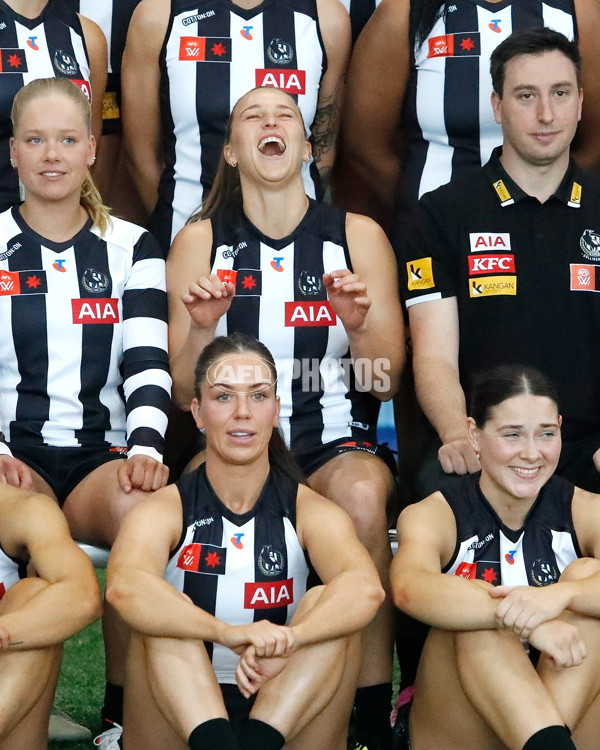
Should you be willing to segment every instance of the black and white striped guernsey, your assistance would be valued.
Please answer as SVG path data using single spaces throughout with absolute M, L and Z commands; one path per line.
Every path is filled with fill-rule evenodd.
M 355 42 L 371 15 L 381 2 L 381 0 L 340 0 L 350 15 L 350 19 L 352 28 L 352 36 L 353 42 Z
M 455 553 L 443 572 L 471 579 L 481 579 L 493 585 L 517 586 L 522 585 L 543 586 L 555 583 L 568 564 L 581 556 L 573 524 L 571 510 L 574 488 L 567 480 L 554 475 L 542 488 L 521 529 L 513 530 L 503 524 L 479 488 L 479 473 L 463 477 L 459 485 L 446 487 L 443 493 L 455 516 L 457 528 L 457 539 Z
M 315 0 L 266 0 L 253 9 L 245 10 L 228 0 L 214 0 L 200 4 L 191 0 L 172 0 L 170 22 L 160 58 L 161 79 L 160 98 L 165 167 L 160 181 L 158 202 L 150 227 L 166 252 L 175 235 L 202 201 L 203 191 L 211 186 L 224 143 L 227 119 L 236 101 L 255 86 L 269 85 L 284 89 L 296 98 L 309 134 L 316 113 L 320 83 L 326 63 L 317 15 Z M 305 190 L 315 197 L 318 181 L 317 171 L 312 161 L 304 166 Z
M 576 38 L 576 24 L 573 0 L 501 0 L 497 2 L 482 0 L 449 0 L 442 7 L 427 39 L 414 52 L 413 68 L 406 92 L 403 119 L 404 159 L 401 182 L 401 200 L 415 201 L 422 195 L 446 183 L 465 168 L 478 167 L 487 163 L 494 147 L 502 143 L 502 130 L 495 121 L 490 101 L 492 90 L 490 71 L 490 56 L 494 49 L 515 30 L 540 26 L 555 29 L 571 39 Z
M 291 236 L 276 241 L 265 236 L 237 208 L 212 216 L 213 243 L 211 261 L 212 273 L 224 278 L 230 270 L 235 271 L 236 295 L 227 314 L 218 323 L 216 335 L 225 335 L 237 331 L 256 337 L 269 348 L 275 359 L 278 372 L 277 392 L 281 399 L 280 426 L 287 443 L 293 451 L 311 449 L 340 438 L 360 438 L 374 443 L 379 401 L 370 394 L 356 390 L 347 334 L 342 323 L 330 306 L 322 280 L 323 273 L 351 267 L 345 231 L 346 214 L 338 208 L 311 200 L 306 214 Z
M 206 475 L 206 468 L 204 464 L 199 469 L 180 478 L 177 483 L 183 506 L 183 530 L 181 540 L 170 558 L 164 578 L 177 589 L 188 595 L 196 605 L 220 620 L 232 625 L 246 624 L 265 619 L 280 625 L 288 623 L 306 590 L 309 570 L 306 557 L 296 534 L 296 502 L 298 485 L 296 481 L 272 468 L 255 506 L 244 515 L 235 514 L 219 500 Z M 222 645 L 206 643 L 218 681 L 224 683 L 235 683 L 235 668 L 240 657 Z
M 0 211 L 5 210 L 19 201 L 18 179 L 9 162 L 9 139 L 12 134 L 10 115 L 13 99 L 18 90 L 34 79 L 52 77 L 67 77 L 79 85 L 87 96 L 91 97 L 89 62 L 80 22 L 75 12 L 62 0 L 50 0 L 38 19 L 29 19 L 16 13 L 4 1 L 0 0 Z
M 128 446 L 130 456 L 140 453 L 161 459 L 169 405 L 171 379 L 168 372 L 165 264 L 154 237 L 140 227 L 116 218 L 103 238 L 89 221 L 73 239 L 62 243 L 51 242 L 32 231 L 14 208 L 0 215 L 0 426 L 8 442 L 17 445 L 87 446 Z M 5 444 L 0 444 L 0 453 L 9 451 Z

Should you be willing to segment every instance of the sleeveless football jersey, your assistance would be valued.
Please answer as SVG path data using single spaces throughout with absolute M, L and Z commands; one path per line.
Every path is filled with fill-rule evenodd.
M 180 542 L 171 556 L 165 572 L 165 579 L 177 589 L 188 595 L 197 606 L 224 622 L 234 625 L 246 624 L 265 619 L 280 625 L 288 623 L 306 590 L 309 570 L 305 555 L 296 534 L 296 501 L 298 486 L 296 481 L 272 469 L 254 507 L 244 515 L 235 514 L 219 500 L 206 475 L 206 468 L 204 464 L 195 471 L 180 478 L 177 483 L 183 506 L 183 530 Z M 219 682 L 234 683 L 238 655 L 221 645 L 206 643 Z
M 494 3 L 483 0 L 455 0 L 444 3 L 428 37 L 414 52 L 413 69 L 406 92 L 403 117 L 404 159 L 399 198 L 412 202 L 424 194 L 446 183 L 461 170 L 470 167 L 478 167 L 487 162 L 494 147 L 502 143 L 501 127 L 495 122 L 490 100 L 492 87 L 489 69 L 491 52 L 516 29 L 545 26 L 559 31 L 570 39 L 577 38 L 573 0 L 504 0 Z
M 41 15 L 35 19 L 29 19 L 16 13 L 4 2 L 0 0 L 0 109 L 0 212 L 19 202 L 18 178 L 16 172 L 9 164 L 9 140 L 12 134 L 10 115 L 13 99 L 18 90 L 34 79 L 53 77 L 67 77 L 80 86 L 86 95 L 91 99 L 90 74 L 87 53 L 79 19 L 63 0 L 50 0 Z
M 158 203 L 152 219 L 151 229 L 166 251 L 175 235 L 202 201 L 203 192 L 211 186 L 224 143 L 227 119 L 236 101 L 251 89 L 264 85 L 278 87 L 293 95 L 297 101 L 309 134 L 316 113 L 320 83 L 326 64 L 314 0 L 267 0 L 251 10 L 244 10 L 228 0 L 218 0 L 199 5 L 188 0 L 172 0 L 170 23 L 160 57 L 161 79 L 160 95 L 165 167 L 160 183 Z M 317 191 L 318 173 L 312 162 L 304 165 L 304 180 L 307 193 L 314 197 Z
M 160 460 L 169 407 L 170 383 L 167 350 L 167 312 L 164 259 L 152 235 L 132 224 L 113 217 L 112 226 L 102 238 L 89 222 L 73 239 L 60 243 L 51 242 L 32 231 L 15 208 L 0 215 L 0 427 L 7 441 L 17 445 L 90 446 L 129 446 L 131 456 L 141 452 Z
M 288 445 L 294 451 L 312 448 L 339 438 L 358 437 L 376 443 L 374 432 L 380 402 L 370 394 L 356 390 L 347 334 L 343 325 L 331 308 L 322 280 L 323 273 L 351 267 L 345 232 L 345 213 L 331 205 L 310 201 L 307 213 L 291 236 L 278 240 L 268 238 L 252 225 L 240 210 L 222 212 L 212 218 L 213 240 L 211 273 L 234 280 L 236 293 L 228 313 L 218 323 L 216 335 L 225 335 L 237 331 L 256 337 L 269 348 L 274 357 L 278 372 L 278 394 L 281 400 L 280 427 Z
M 379 6 L 382 0 L 340 0 L 350 15 L 350 19 L 352 28 L 352 37 L 354 43 L 369 19 L 374 10 Z
M 571 509 L 574 488 L 572 484 L 557 476 L 552 477 L 541 490 L 521 529 L 512 530 L 501 521 L 479 488 L 479 473 L 465 476 L 459 485 L 445 488 L 443 493 L 455 516 L 457 528 L 457 538 L 455 554 L 443 572 L 471 579 L 481 579 L 493 585 L 517 586 L 522 585 L 543 586 L 555 583 L 568 564 L 581 556 L 572 520 Z

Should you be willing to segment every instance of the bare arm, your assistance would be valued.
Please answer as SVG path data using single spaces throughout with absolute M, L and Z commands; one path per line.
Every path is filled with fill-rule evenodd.
M 400 158 L 398 144 L 401 111 L 410 69 L 409 35 L 408 30 L 410 1 L 406 0 L 384 0 L 371 17 L 357 41 L 352 56 L 347 83 L 343 122 L 344 154 L 349 166 L 367 189 L 357 189 L 357 184 L 350 179 L 342 191 L 343 203 L 360 212 L 368 212 L 383 221 L 389 217 L 400 172 Z
M 49 584 L 21 607 L 0 617 L 0 626 L 6 629 L 10 635 L 11 648 L 23 649 L 38 648 L 60 643 L 99 617 L 101 613 L 101 602 L 98 584 L 90 561 L 71 538 L 64 515 L 53 501 L 45 496 L 27 493 L 5 486 L 0 489 L 0 541 L 7 554 L 21 558 L 24 553 L 28 555 L 39 577 Z
M 193 375 L 197 358 L 204 348 L 214 337 L 218 321 L 229 307 L 234 290 L 233 285 L 224 283 L 210 274 L 210 255 L 212 243 L 211 221 L 201 221 L 186 226 L 177 234 L 168 257 L 167 266 L 167 285 L 169 301 L 169 348 L 171 372 L 173 381 L 173 396 L 180 407 L 189 410 L 193 396 Z
M 391 580 L 394 602 L 400 609 L 423 622 L 438 628 L 452 630 L 467 630 L 494 629 L 498 627 L 495 617 L 496 602 L 486 593 L 492 586 L 480 580 L 470 580 L 441 573 L 442 566 L 450 560 L 456 542 L 456 526 L 453 513 L 440 492 L 435 494 L 422 501 L 408 507 L 401 513 L 398 523 L 399 547 L 391 566 Z
M 311 138 L 314 160 L 321 176 L 324 189 L 328 185 L 330 173 L 335 159 L 337 137 L 340 125 L 344 91 L 344 81 L 350 55 L 351 43 L 351 29 L 348 15 L 338 0 L 317 0 L 317 8 L 319 23 L 327 60 L 327 69 L 320 83 L 317 108 L 311 128 L 312 134 Z
M 297 647 L 340 637 L 360 630 L 372 620 L 385 597 L 375 568 L 367 552 L 357 538 L 351 520 L 343 510 L 303 485 L 299 489 L 297 508 L 297 527 L 300 540 L 325 587 L 324 591 L 313 608 L 299 624 L 292 627 Z
M 444 444 L 440 450 L 439 457 L 442 468 L 448 473 L 463 474 L 479 470 L 479 462 L 467 439 L 466 428 L 466 410 L 465 397 L 459 379 L 458 359 L 459 347 L 459 322 L 456 296 L 415 304 L 408 309 L 413 346 L 413 363 L 416 391 L 420 405 Z
M 179 540 L 182 528 L 182 512 L 179 492 L 175 486 L 169 486 L 159 491 L 135 508 L 127 515 L 111 552 L 107 573 L 107 599 L 134 630 L 151 636 L 192 639 L 218 643 L 239 653 L 252 644 L 259 656 L 287 655 L 293 647 L 293 638 L 290 628 L 278 626 L 266 621 L 234 626 L 221 621 L 198 607 L 184 594 L 178 591 L 163 578 L 170 553 Z
M 151 212 L 156 204 L 159 182 L 163 166 L 162 157 L 162 141 L 159 94 L 160 81 L 159 58 L 169 19 L 169 4 L 161 0 L 142 0 L 133 13 L 128 32 L 122 67 L 122 118 L 126 151 L 129 159 L 132 178 L 147 211 Z
M 363 358 L 369 361 L 370 368 L 364 368 L 363 385 L 382 401 L 392 397 L 397 390 L 405 356 L 404 326 L 399 298 L 396 261 L 393 252 L 383 231 L 375 222 L 364 216 L 347 214 L 346 225 L 349 251 L 354 273 L 358 278 L 344 296 L 343 287 L 335 288 L 344 281 L 334 282 L 326 279 L 330 302 L 344 324 L 349 340 L 353 362 Z M 357 376 L 360 381 L 362 368 L 356 368 Z
M 600 3 L 596 0 L 575 0 L 575 7 L 579 38 L 578 43 L 583 63 L 582 68 L 582 84 L 584 95 L 582 118 L 579 125 L 572 149 L 573 156 L 580 166 L 600 171 L 600 141 L 597 136 L 600 125 L 600 59 L 598 55 L 598 35 L 600 31 Z
M 107 54 L 107 46 L 105 37 L 98 25 L 86 17 L 78 14 L 81 24 L 89 59 L 90 69 L 90 81 L 92 92 L 92 132 L 99 144 L 102 132 L 103 99 L 106 86 L 108 65 Z

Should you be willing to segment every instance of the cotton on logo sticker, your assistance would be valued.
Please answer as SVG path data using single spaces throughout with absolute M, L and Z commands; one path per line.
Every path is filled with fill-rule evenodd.
M 270 609 L 289 605 L 293 603 L 293 579 L 286 579 L 288 580 L 274 582 L 246 583 L 244 597 L 244 609 Z
M 99 298 L 97 299 L 72 299 L 73 324 L 113 324 L 119 322 L 118 299 L 112 298 Z
M 306 72 L 303 70 L 285 69 L 287 70 L 267 69 L 257 69 L 255 72 L 255 81 L 256 87 L 261 87 L 268 86 L 278 88 L 288 93 L 295 94 L 306 94 Z
M 514 255 L 468 255 L 469 269 L 469 274 L 473 275 L 482 274 L 495 271 L 515 272 Z

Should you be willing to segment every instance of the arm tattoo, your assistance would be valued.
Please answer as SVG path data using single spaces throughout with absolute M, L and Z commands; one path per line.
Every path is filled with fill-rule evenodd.
M 318 107 L 312 126 L 311 141 L 315 163 L 325 184 L 331 170 L 336 142 L 341 118 L 341 103 L 344 80 L 343 76 L 331 96 L 319 99 Z M 323 160 L 327 163 L 322 164 Z

